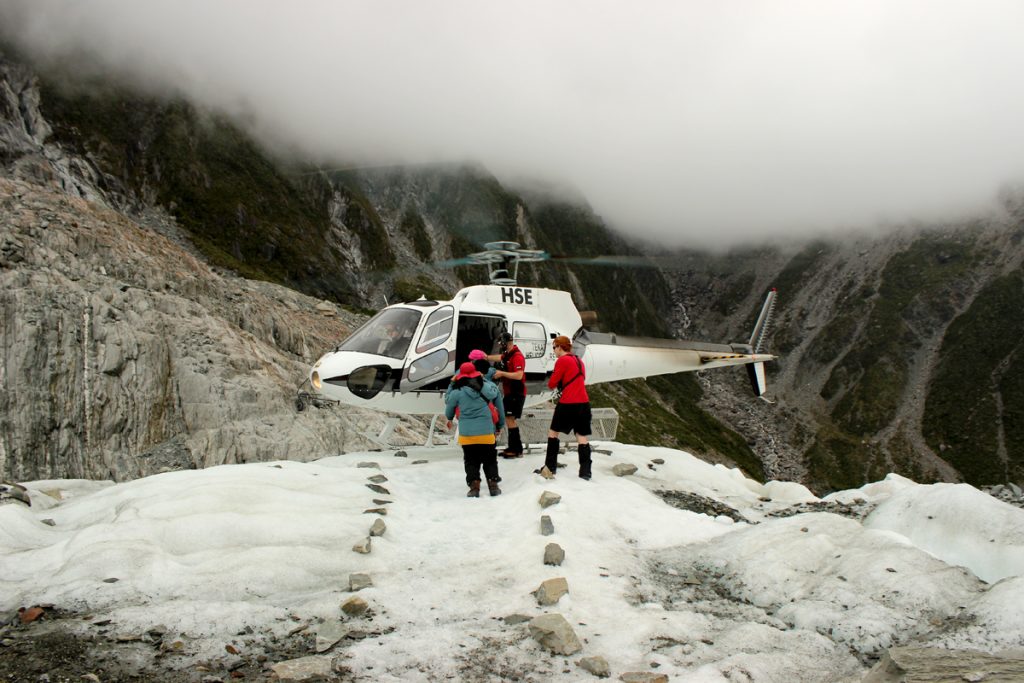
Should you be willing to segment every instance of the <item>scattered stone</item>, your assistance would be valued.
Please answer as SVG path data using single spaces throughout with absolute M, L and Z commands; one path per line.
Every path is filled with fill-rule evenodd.
M 367 487 L 374 492 L 386 495 L 391 495 L 391 492 L 387 489 L 377 484 L 370 483 L 372 484 L 366 484 Z
M 0 503 L 7 501 L 15 501 L 31 507 L 31 500 L 26 488 L 18 484 L 6 483 L 0 483 Z
M 533 594 L 537 599 L 539 605 L 546 606 L 557 604 L 561 597 L 568 592 L 568 587 L 567 580 L 562 577 L 557 577 L 542 582 L 538 589 Z
M 599 678 L 608 678 L 611 672 L 607 661 L 601 656 L 584 657 L 577 661 L 577 665 L 588 672 Z
M 426 464 L 429 462 L 426 460 L 416 460 L 411 462 L 412 465 Z
M 103 582 L 106 583 L 111 584 L 115 583 L 119 581 L 119 578 L 114 577 L 110 577 L 110 578 L 103 579 Z
M 92 673 L 88 673 L 81 676 L 82 679 L 94 683 L 100 683 L 100 678 L 96 674 Z
M 665 464 L 665 460 L 661 458 L 655 458 L 650 461 L 653 463 L 659 465 Z
M 336 316 L 336 311 L 333 305 L 325 300 L 317 304 L 314 308 L 323 316 L 328 317 L 332 317 Z
M 339 622 L 329 622 L 319 626 L 316 631 L 315 647 L 316 653 L 323 653 L 331 650 L 334 646 L 348 635 L 349 630 L 346 626 Z
M 56 521 L 50 518 L 46 518 L 41 520 L 41 523 L 45 524 L 52 527 L 56 525 Z
M 314 655 L 277 663 L 270 667 L 281 683 L 296 683 L 329 679 L 332 674 L 331 657 L 322 655 Z
M 528 615 L 519 614 L 513 614 L 503 617 L 503 622 L 507 625 L 517 625 L 523 623 L 529 622 L 533 618 Z
M 351 617 L 358 617 L 365 613 L 368 609 L 368 602 L 357 596 L 352 596 L 341 605 L 341 610 L 347 615 Z
M 371 508 L 364 510 L 363 514 L 375 514 L 387 516 L 387 509 L 385 508 L 379 507 L 377 508 Z
M 400 450 L 395 452 L 394 457 L 408 458 L 408 454 L 405 450 Z
M 544 558 L 544 565 L 560 566 L 564 560 L 565 557 L 565 553 L 561 546 L 556 543 L 550 543 L 545 547 Z
M 626 683 L 668 683 L 668 675 L 649 672 L 627 672 L 620 675 L 620 680 Z
M 386 525 L 383 520 L 378 518 L 373 523 L 371 527 L 369 532 L 371 537 L 378 537 L 383 536 L 386 531 Z
M 377 484 L 381 484 L 388 481 L 388 478 L 382 474 L 374 475 L 367 479 L 372 482 Z
M 369 554 L 371 551 L 371 537 L 367 537 L 359 542 L 355 544 L 352 548 L 352 550 L 358 553 L 363 554 Z
M 612 473 L 616 476 L 622 477 L 634 474 L 639 470 L 635 465 L 624 463 L 619 463 L 612 467 Z
M 582 645 L 568 621 L 561 614 L 550 613 L 536 617 L 530 621 L 529 626 L 531 637 L 538 641 L 542 647 L 556 654 L 571 655 L 581 650 Z
M 349 583 L 349 591 L 354 592 L 373 586 L 372 578 L 368 574 L 362 573 L 355 573 L 350 574 Z
M 176 640 L 172 642 L 161 642 L 160 651 L 165 652 L 179 652 L 183 651 L 185 646 L 183 641 L 179 640 Z
M 40 607 L 35 606 L 28 608 L 19 608 L 18 613 L 18 617 L 21 623 L 24 624 L 34 622 L 44 615 L 44 610 Z
M 227 652 L 233 655 L 239 655 L 239 651 L 234 645 L 230 644 L 229 644 L 225 646 L 226 653 Z
M 384 505 L 392 503 L 393 501 L 385 499 L 381 499 L 375 498 L 371 500 L 373 501 L 372 502 L 377 505 Z
M 288 632 L 287 636 L 292 636 L 301 632 L 306 631 L 309 627 L 309 623 L 304 623 L 295 627 Z
M 561 501 L 561 496 L 549 491 L 544 491 L 541 495 L 539 501 L 542 508 L 546 508 Z
M 1020 499 L 1024 493 L 1020 487 L 1016 484 L 1011 482 L 1007 484 L 1007 485 L 1011 491 L 1014 496 Z
M 375 462 L 365 461 L 366 462 L 361 462 L 357 464 L 357 468 L 373 468 L 380 469 L 379 464 Z
M 547 515 L 542 515 L 540 525 L 541 534 L 544 536 L 549 536 L 554 534 L 554 527 L 551 518 Z

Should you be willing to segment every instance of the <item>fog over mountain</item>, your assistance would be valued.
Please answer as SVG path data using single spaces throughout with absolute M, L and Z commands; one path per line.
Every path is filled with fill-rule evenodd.
M 1024 94 L 1017 85 L 1024 54 L 1017 28 L 1024 22 L 1024 6 L 1017 2 L 749 2 L 745 3 L 649 2 L 636 7 L 614 2 L 517 3 L 515 7 L 484 3 L 306 2 L 296 6 L 266 1 L 174 2 L 7 0 L 0 7 L 0 35 L 31 55 L 115 80 L 126 79 L 160 94 L 179 95 L 232 114 L 271 145 L 337 165 L 478 161 L 501 176 L 547 179 L 577 187 L 612 226 L 672 244 L 725 246 L 783 235 L 802 236 L 909 220 L 941 220 L 977 212 L 991 202 L 1003 185 L 1024 183 Z

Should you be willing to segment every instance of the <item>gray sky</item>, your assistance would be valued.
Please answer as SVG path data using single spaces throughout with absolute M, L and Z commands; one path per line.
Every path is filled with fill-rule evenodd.
M 1024 183 L 1024 37 L 1024 1 L 894 0 L 724 2 L 662 0 L 633 3 L 599 0 L 492 2 L 481 1 L 309 0 L 291 3 L 268 0 L 2 0 L 0 30 L 44 56 L 90 53 L 101 68 L 245 117 L 261 136 L 328 158 L 363 163 L 477 160 L 505 179 L 526 175 L 577 186 L 609 223 L 625 232 L 675 244 L 728 246 L 783 234 L 800 236 L 909 220 L 954 217 L 984 209 L 1004 183 Z

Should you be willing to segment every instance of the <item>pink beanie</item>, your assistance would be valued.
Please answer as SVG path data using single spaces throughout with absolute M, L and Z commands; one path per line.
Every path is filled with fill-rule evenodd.
M 486 355 L 483 351 L 479 350 L 472 350 L 469 354 L 469 361 L 486 359 Z

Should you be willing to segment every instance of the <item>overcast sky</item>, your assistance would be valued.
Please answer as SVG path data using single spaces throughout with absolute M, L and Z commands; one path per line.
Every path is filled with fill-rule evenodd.
M 781 234 L 805 234 L 978 212 L 1008 183 L 1024 183 L 1024 1 L 901 0 L 722 2 L 672 0 L 631 3 L 600 0 L 492 2 L 481 1 L 199 0 L 1 0 L 0 31 L 43 56 L 91 55 L 101 68 L 245 117 L 262 135 L 325 158 L 356 164 L 477 160 L 503 178 L 532 177 L 576 185 L 610 224 L 627 232 L 677 244 L 731 245 Z

